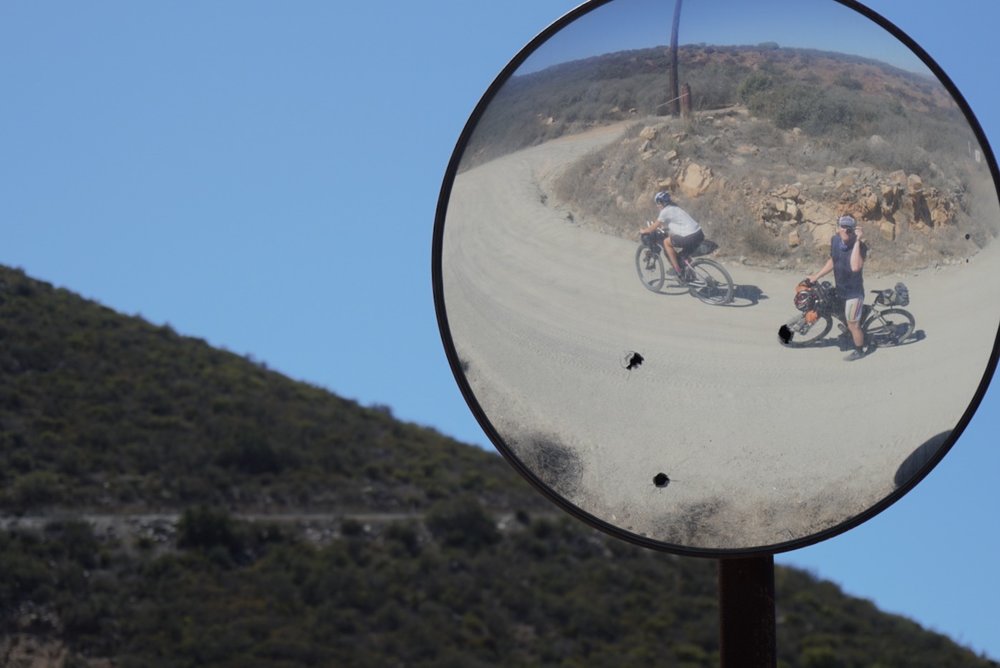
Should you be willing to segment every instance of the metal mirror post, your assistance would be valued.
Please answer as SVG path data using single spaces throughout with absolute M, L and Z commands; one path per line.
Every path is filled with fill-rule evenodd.
M 718 563 L 718 579 L 720 620 L 720 662 L 722 668 L 774 668 L 776 664 L 776 643 L 774 566 L 773 555 L 740 558 L 720 559 Z

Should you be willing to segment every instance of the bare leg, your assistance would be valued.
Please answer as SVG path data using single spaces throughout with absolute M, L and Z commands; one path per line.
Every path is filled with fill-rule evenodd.
M 847 325 L 848 329 L 852 336 L 854 344 L 856 348 L 863 348 L 864 342 L 864 335 L 859 321 L 848 321 Z
M 663 239 L 663 245 L 666 253 L 671 264 L 678 276 L 681 276 L 681 270 L 677 253 L 670 241 L 669 236 Z

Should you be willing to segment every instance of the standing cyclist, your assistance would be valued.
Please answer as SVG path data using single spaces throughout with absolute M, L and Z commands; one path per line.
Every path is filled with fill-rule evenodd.
M 865 356 L 864 337 L 860 322 L 864 300 L 863 267 L 867 252 L 867 245 L 862 242 L 863 233 L 853 217 L 846 215 L 839 218 L 837 234 L 831 238 L 830 258 L 819 271 L 808 277 L 813 283 L 833 270 L 838 295 L 845 301 L 845 320 L 855 348 L 845 359 L 850 362 Z
M 666 229 L 666 233 L 662 237 L 662 244 L 672 267 L 677 276 L 684 278 L 678 258 L 678 251 L 693 251 L 704 239 L 704 233 L 700 225 L 687 213 L 673 202 L 668 192 L 660 191 L 654 196 L 654 202 L 660 209 L 657 220 L 649 222 L 646 227 L 640 229 L 640 234 L 650 234 L 657 230 Z

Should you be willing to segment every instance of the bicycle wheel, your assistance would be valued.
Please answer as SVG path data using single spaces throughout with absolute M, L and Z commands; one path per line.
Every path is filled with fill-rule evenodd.
M 705 258 L 698 258 L 691 262 L 690 267 L 694 275 L 688 282 L 690 293 L 705 303 L 714 304 L 724 304 L 732 301 L 734 292 L 734 284 L 727 271 L 718 262 Z
M 805 314 L 799 314 L 779 329 L 778 336 L 781 343 L 789 347 L 806 347 L 816 343 L 828 334 L 832 327 L 832 318 L 828 315 L 821 315 L 811 324 L 807 322 Z
M 640 280 L 647 289 L 656 292 L 660 291 L 664 281 L 665 275 L 664 264 L 661 254 L 655 250 L 645 245 L 640 244 L 636 251 L 635 260 L 637 272 Z
M 878 347 L 888 347 L 898 345 L 907 339 L 913 332 L 915 324 L 914 317 L 908 311 L 898 308 L 891 308 L 881 311 L 877 311 L 865 321 L 863 326 L 868 342 Z

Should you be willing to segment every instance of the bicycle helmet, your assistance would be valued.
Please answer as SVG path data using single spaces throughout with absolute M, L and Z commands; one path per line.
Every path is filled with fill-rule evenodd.
M 856 226 L 856 221 L 851 215 L 845 215 L 839 218 L 838 223 L 839 227 L 851 230 L 853 231 Z
M 665 191 L 660 191 L 655 195 L 654 200 L 656 204 L 662 207 L 670 205 L 673 202 L 669 193 Z
M 813 290 L 805 290 L 797 292 L 794 298 L 794 304 L 797 310 L 803 312 L 810 311 L 815 309 L 818 301 L 816 294 Z

